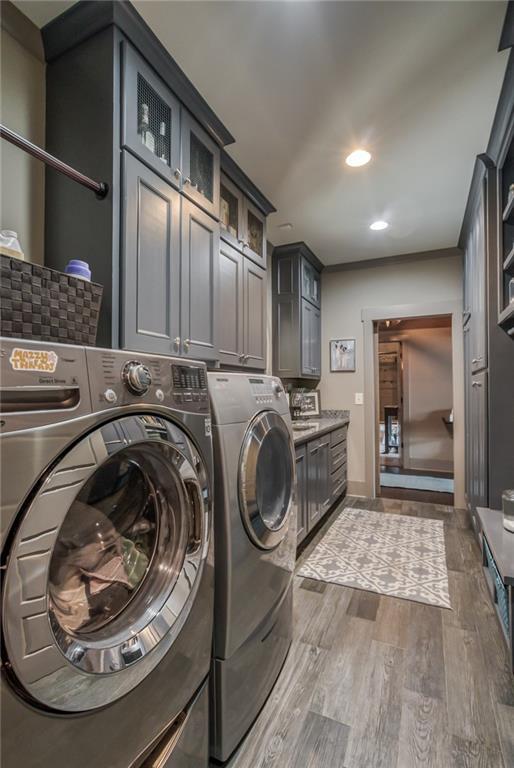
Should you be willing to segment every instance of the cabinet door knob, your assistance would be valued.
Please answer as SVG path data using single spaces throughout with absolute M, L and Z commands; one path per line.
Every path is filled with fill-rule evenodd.
M 190 184 L 192 183 L 190 178 L 188 177 L 183 177 L 183 184 L 185 185 Z
M 177 168 L 175 169 L 174 170 L 174 174 L 175 178 L 180 179 L 182 175 L 181 169 Z
M 186 339 L 183 343 L 183 348 L 186 353 L 189 351 L 190 345 L 190 339 Z
M 181 340 L 179 336 L 175 337 L 173 344 L 176 351 L 178 351 L 180 347 Z

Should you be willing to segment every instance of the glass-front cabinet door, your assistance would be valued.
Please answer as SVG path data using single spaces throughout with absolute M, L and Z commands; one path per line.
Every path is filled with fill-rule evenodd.
M 184 194 L 217 219 L 220 212 L 220 149 L 188 112 L 183 107 L 181 115 L 181 161 L 182 187 Z
M 304 258 L 302 258 L 301 266 L 302 274 L 302 297 L 306 299 L 315 306 L 319 308 L 320 306 L 320 276 L 317 270 Z
M 136 52 L 128 43 L 123 42 L 123 104 L 122 137 L 121 143 L 176 187 L 180 188 L 181 176 L 179 167 L 180 161 L 180 103 L 154 71 Z
M 243 236 L 243 196 L 238 187 L 222 173 L 220 187 L 220 235 L 224 240 L 240 250 L 241 250 L 244 243 Z
M 266 268 L 266 238 L 265 217 L 263 213 L 246 198 L 244 198 L 243 219 L 243 253 L 259 265 Z

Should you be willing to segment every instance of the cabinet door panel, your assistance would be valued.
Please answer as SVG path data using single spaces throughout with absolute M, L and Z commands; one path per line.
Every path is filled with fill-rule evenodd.
M 179 193 L 158 176 L 127 152 L 123 155 L 123 218 L 122 241 L 122 344 L 124 348 L 167 354 L 179 352 L 174 340 L 179 336 L 180 260 L 180 209 L 181 199 Z
M 301 268 L 302 297 L 304 298 L 317 307 L 320 308 L 320 279 L 319 274 L 317 271 L 308 260 L 302 257 Z
M 319 440 L 318 458 L 319 464 L 319 502 L 321 515 L 329 509 L 331 503 L 332 489 L 330 479 L 330 438 L 328 434 Z
M 245 363 L 247 366 L 264 370 L 266 366 L 266 271 L 253 264 L 249 259 L 244 258 L 244 353 L 246 357 Z
M 487 431 L 487 372 L 482 372 L 472 376 L 470 397 L 471 401 L 471 473 L 472 501 L 474 509 L 478 506 L 488 506 L 488 460 Z
M 180 103 L 154 71 L 136 52 L 126 40 L 123 44 L 123 92 L 122 145 L 128 148 L 177 188 L 180 184 L 180 175 L 178 171 L 180 160 Z
M 310 531 L 321 517 L 320 492 L 320 472 L 319 449 L 319 440 L 314 440 L 307 443 L 307 505 L 308 531 Z
M 223 174 L 221 174 L 220 191 L 220 237 L 239 250 L 243 250 L 244 239 L 243 233 L 244 229 L 243 194 L 235 184 Z
M 182 228 L 181 267 L 182 271 L 181 286 L 181 323 L 182 353 L 186 356 L 210 361 L 218 359 L 217 338 L 217 313 L 215 309 L 218 292 L 219 266 L 219 224 L 192 203 L 183 198 L 182 205 Z
M 296 482 L 295 503 L 297 523 L 297 542 L 300 543 L 305 537 L 307 533 L 308 522 L 307 517 L 307 489 L 306 485 L 307 477 L 307 456 L 305 446 L 296 449 Z
M 312 334 L 311 339 L 311 361 L 314 374 L 319 377 L 321 376 L 321 314 L 319 309 L 314 309 L 312 316 L 311 331 Z
M 218 335 L 219 359 L 222 364 L 233 365 L 241 365 L 244 347 L 243 340 L 243 292 L 244 281 L 243 268 L 243 257 L 241 253 L 221 240 L 219 270 L 220 268 L 218 300 L 216 304 L 216 310 L 218 317 Z
M 243 253 L 257 264 L 263 268 L 267 266 L 266 251 L 266 224 L 265 217 L 258 208 L 251 203 L 247 198 L 243 199 L 243 236 L 244 242 L 243 249 Z
M 219 218 L 220 204 L 219 194 L 220 184 L 220 149 L 187 111 L 182 108 L 181 117 L 181 168 L 183 176 L 182 187 L 184 194 L 215 218 Z
M 472 371 L 476 372 L 487 367 L 486 318 L 486 254 L 484 202 L 482 194 L 478 205 L 470 238 L 469 247 L 471 248 L 470 261 L 472 272 L 470 279 L 471 283 L 471 297 Z M 465 267 L 469 266 L 466 258 Z
M 311 345 L 313 317 L 314 308 L 304 299 L 302 299 L 301 310 L 301 369 L 303 375 L 311 376 L 313 374 L 312 353 Z

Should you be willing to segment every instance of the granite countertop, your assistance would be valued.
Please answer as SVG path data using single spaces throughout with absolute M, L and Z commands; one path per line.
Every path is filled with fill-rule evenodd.
M 334 416 L 322 416 L 318 418 L 305 419 L 292 422 L 293 428 L 294 444 L 297 446 L 303 443 L 321 436 L 335 429 L 345 426 L 349 424 L 349 417 L 344 415 Z
M 485 535 L 501 576 L 506 584 L 514 585 L 514 533 L 505 530 L 503 526 L 503 514 L 501 510 L 495 510 L 478 507 L 477 511 L 483 532 Z

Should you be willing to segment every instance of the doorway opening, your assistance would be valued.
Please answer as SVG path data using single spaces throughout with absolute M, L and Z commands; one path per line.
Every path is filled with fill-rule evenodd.
M 377 372 L 377 463 L 379 470 L 379 495 L 383 497 L 442 504 L 452 506 L 454 502 L 453 429 L 452 324 L 451 315 L 429 316 L 380 320 L 375 322 L 378 361 Z

